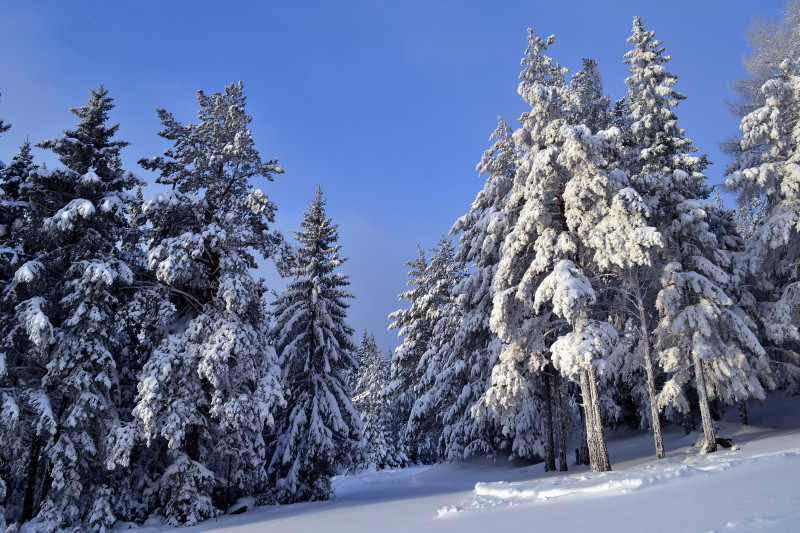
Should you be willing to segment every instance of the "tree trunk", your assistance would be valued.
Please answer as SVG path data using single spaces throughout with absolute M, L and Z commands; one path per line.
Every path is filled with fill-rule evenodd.
M 559 471 L 568 471 L 566 448 L 566 434 L 564 420 L 564 416 L 562 404 L 562 397 L 559 373 L 550 364 L 552 370 L 553 368 L 553 377 L 555 397 L 557 428 L 559 445 Z
M 749 419 L 747 406 L 745 400 L 741 400 L 737 402 L 740 420 L 743 425 L 749 425 Z
M 586 436 L 586 441 L 590 468 L 595 462 L 596 454 L 595 445 L 595 441 L 592 433 L 594 425 L 592 421 L 593 419 L 593 413 L 591 409 L 591 398 L 588 380 L 588 373 L 582 370 L 580 377 L 581 393 L 583 402 L 584 422 L 584 432 Z
M 665 456 L 663 442 L 663 438 L 660 421 L 660 415 L 657 403 L 653 360 L 652 353 L 652 345 L 650 341 L 649 328 L 644 302 L 641 296 L 637 297 L 637 305 L 639 313 L 642 341 L 644 344 L 644 361 L 646 373 L 650 406 L 653 434 L 656 452 L 656 456 L 659 460 Z
M 715 396 L 709 403 L 710 411 L 712 420 L 717 421 L 721 420 L 721 410 L 718 397 Z
M 545 405 L 545 472 L 555 471 L 554 435 L 551 389 L 551 382 L 549 368 L 545 368 L 544 374 L 543 401 Z
M 698 395 L 698 401 L 701 414 L 702 424 L 706 442 L 704 448 L 704 453 L 710 453 L 715 452 L 717 448 L 715 431 L 711 414 L 707 393 L 703 366 L 701 361 L 693 349 L 692 352 L 696 382 L 696 387 Z
M 37 477 L 41 444 L 40 436 L 34 431 L 31 440 L 27 467 L 26 470 L 26 482 L 24 491 L 22 511 L 20 522 L 24 523 L 33 518 L 35 489 L 37 484 Z
M 594 425 L 594 429 L 592 433 L 597 442 L 595 443 L 597 459 L 596 464 L 592 466 L 593 470 L 601 472 L 606 471 L 611 471 L 611 466 L 607 446 L 602 427 L 602 420 L 599 402 L 599 390 L 595 368 L 592 364 L 588 371 L 588 382 L 591 393 L 591 410 L 593 413 L 592 417 Z

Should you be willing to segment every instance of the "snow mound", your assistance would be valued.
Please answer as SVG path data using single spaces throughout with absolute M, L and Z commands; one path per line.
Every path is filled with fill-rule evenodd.
M 460 506 L 446 506 L 437 510 L 436 518 L 450 517 L 460 513 L 523 504 L 529 504 L 563 498 L 569 499 L 616 496 L 645 489 L 681 478 L 693 478 L 708 477 L 720 472 L 752 466 L 759 466 L 766 462 L 781 461 L 794 461 L 800 459 L 800 452 L 792 451 L 737 457 L 737 450 L 709 455 L 699 455 L 680 458 L 668 459 L 663 462 L 632 467 L 619 471 L 600 473 L 585 473 L 525 481 L 477 483 L 470 498 Z M 728 527 L 740 527 L 736 523 Z

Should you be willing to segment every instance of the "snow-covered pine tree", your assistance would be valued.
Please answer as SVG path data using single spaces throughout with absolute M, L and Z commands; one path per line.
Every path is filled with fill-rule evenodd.
M 597 62 L 590 58 L 582 58 L 582 68 L 571 77 L 569 85 L 570 102 L 571 104 L 569 118 L 569 122 L 573 124 L 582 124 L 594 132 L 608 129 L 612 122 L 612 114 L 610 97 L 604 93 L 600 71 Z
M 753 234 L 747 245 L 742 268 L 749 290 L 743 303 L 757 317 L 759 335 L 777 371 L 776 376 L 784 387 L 791 385 L 797 392 L 800 375 L 800 336 L 797 331 L 800 326 L 800 234 L 800 181 L 795 168 L 800 160 L 800 133 L 797 126 L 800 115 L 800 62 L 792 56 L 780 63 L 778 72 L 761 87 L 764 104 L 743 117 L 741 127 L 740 153 L 725 171 L 729 177 L 725 186 L 739 194 L 739 206 L 756 203 L 759 207 L 757 219 L 752 222 Z
M 419 303 L 421 312 L 431 327 L 431 337 L 426 350 L 419 361 L 417 372 L 420 380 L 414 384 L 415 402 L 410 413 L 407 428 L 408 441 L 414 443 L 423 462 L 432 462 L 441 458 L 442 409 L 453 401 L 460 390 L 454 387 L 441 375 L 449 371 L 446 366 L 451 355 L 450 344 L 461 319 L 460 306 L 455 288 L 465 275 L 464 266 L 455 259 L 455 247 L 447 237 L 442 236 L 432 252 L 426 271 L 428 291 Z
M 220 513 L 237 497 L 256 494 L 265 479 L 266 446 L 262 435 L 265 424 L 272 424 L 273 410 L 283 397 L 276 354 L 266 338 L 268 320 L 262 297 L 266 289 L 262 281 L 254 279 L 250 271 L 257 265 L 253 252 L 272 260 L 282 269 L 282 237 L 269 229 L 277 209 L 265 193 L 254 187 L 253 180 L 282 172 L 276 161 L 262 161 L 251 136 L 242 83 L 228 85 L 222 93 L 198 93 L 199 112 L 197 124 L 182 125 L 166 110 L 157 110 L 165 129 L 159 134 L 174 143 L 163 156 L 139 161 L 143 167 L 160 172 L 157 182 L 171 187 L 143 205 L 147 264 L 163 314 L 149 319 L 160 323 L 165 336 L 152 350 L 139 378 L 135 423 L 118 433 L 118 463 L 127 464 L 134 442 L 144 439 L 151 450 L 160 450 L 162 463 L 151 466 L 148 476 L 157 481 L 144 489 L 153 495 L 151 511 L 162 513 L 170 524 L 191 524 Z
M 568 239 L 559 243 L 559 234 L 564 235 L 563 219 L 550 213 L 558 211 L 556 190 L 563 190 L 564 178 L 556 163 L 558 147 L 562 141 L 561 128 L 566 122 L 566 107 L 569 97 L 564 76 L 566 71 L 544 53 L 556 37 L 541 39 L 530 30 L 517 93 L 532 107 L 520 117 L 521 127 L 513 133 L 513 140 L 520 153 L 509 197 L 502 210 L 502 218 L 508 229 L 501 248 L 500 258 L 493 282 L 494 292 L 490 328 L 503 342 L 498 359 L 492 370 L 491 385 L 483 394 L 479 406 L 496 419 L 504 436 L 511 439 L 511 453 L 521 457 L 545 457 L 547 469 L 555 468 L 553 444 L 550 393 L 545 394 L 545 371 L 550 363 L 549 345 L 555 340 L 546 335 L 552 329 L 551 314 L 537 315 L 533 309 L 533 296 L 538 285 L 555 262 L 552 256 L 564 252 Z
M 33 514 L 35 490 L 38 482 L 36 475 L 27 476 L 29 469 L 38 470 L 41 442 L 36 430 L 37 411 L 25 400 L 30 392 L 37 396 L 44 369 L 31 359 L 34 349 L 25 327 L 17 319 L 17 305 L 36 293 L 28 286 L 17 287 L 14 277 L 17 269 L 28 259 L 27 250 L 34 251 L 39 245 L 34 241 L 26 242 L 26 238 L 35 235 L 30 229 L 41 223 L 41 218 L 35 215 L 35 205 L 25 200 L 29 177 L 38 170 L 33 162 L 30 143 L 26 142 L 8 166 L 0 170 L 0 222 L 2 229 L 0 240 L 0 298 L 0 388 L 3 422 L 0 426 L 0 438 L 4 444 L 0 448 L 0 476 L 7 481 L 5 505 L 12 522 L 31 520 Z
M 347 306 L 343 299 L 354 297 L 347 291 L 348 276 L 337 271 L 345 259 L 340 257 L 337 226 L 325 212 L 326 202 L 319 187 L 300 224 L 304 230 L 294 232 L 301 245 L 297 264 L 291 269 L 294 278 L 274 304 L 274 325 L 271 331 L 272 343 L 278 352 L 282 373 L 282 380 L 287 389 L 286 407 L 277 416 L 268 473 L 274 484 L 277 500 L 284 503 L 327 499 L 332 496 L 331 477 L 360 454 L 363 444 L 360 418 L 352 403 L 345 383 L 346 375 L 355 369 L 354 347 L 351 337 L 353 330 L 346 322 Z
M 491 370 L 496 363 L 501 343 L 489 327 L 493 293 L 492 283 L 499 259 L 500 247 L 507 231 L 507 221 L 503 212 L 513 181 L 517 156 L 511 130 L 503 120 L 498 117 L 498 126 L 489 138 L 495 142 L 484 154 L 477 167 L 478 173 L 487 175 L 486 181 L 467 213 L 454 224 L 450 233 L 460 235 L 456 259 L 471 267 L 469 273 L 453 290 L 462 297 L 458 300 L 460 318 L 455 332 L 441 349 L 446 355 L 439 378 L 439 386 L 454 392 L 453 398 L 442 406 L 442 439 L 443 458 L 452 461 L 480 454 L 495 455 L 503 444 L 504 439 L 496 420 L 480 407 L 479 399 L 491 384 Z
M 398 451 L 392 435 L 388 433 L 388 416 L 389 412 L 386 400 L 382 393 L 388 381 L 388 365 L 374 339 L 374 335 L 365 330 L 357 351 L 359 363 L 357 383 L 353 391 L 353 404 L 360 414 L 366 446 L 363 467 L 372 466 L 379 469 L 403 466 L 408 462 Z
M 629 68 L 626 123 L 630 128 L 631 152 L 626 165 L 633 186 L 644 199 L 653 217 L 653 223 L 664 238 L 664 245 L 655 262 L 661 285 L 657 300 L 660 319 L 656 334 L 657 358 L 669 377 L 657 400 L 660 406 L 670 405 L 682 413 L 687 411 L 686 393 L 693 375 L 695 382 L 706 441 L 705 451 L 715 451 L 716 445 L 708 401 L 715 393 L 707 389 L 708 382 L 727 383 L 739 401 L 764 394 L 754 376 L 739 372 L 725 378 L 709 379 L 707 373 L 748 366 L 732 360 L 736 357 L 758 360 L 764 352 L 744 321 L 738 316 L 743 313 L 725 291 L 732 281 L 733 266 L 730 255 L 710 230 L 710 218 L 717 208 L 708 198 L 710 194 L 703 171 L 707 164 L 707 158 L 692 156 L 696 149 L 678 125 L 673 109 L 685 96 L 672 89 L 678 79 L 663 66 L 670 58 L 653 31 L 646 31 L 640 18 L 635 17 L 630 42 L 634 47 L 624 56 Z
M 595 132 L 583 122 L 590 122 L 596 127 L 606 126 L 603 110 L 607 108 L 596 67 L 590 63 L 576 82 L 576 94 L 564 82 L 564 71 L 543 53 L 553 38 L 543 41 L 531 32 L 519 92 L 533 108 L 519 119 L 523 127 L 513 137 L 522 151 L 507 209 L 518 212 L 502 249 L 501 261 L 495 277 L 494 307 L 491 326 L 506 343 L 500 357 L 501 365 L 506 351 L 537 371 L 545 371 L 551 364 L 566 378 L 580 385 L 584 403 L 586 432 L 593 470 L 610 470 L 602 428 L 601 395 L 599 377 L 619 338 L 609 321 L 612 311 L 604 301 L 596 305 L 596 286 L 601 287 L 624 268 L 649 261 L 648 250 L 661 242 L 658 233 L 646 224 L 647 209 L 641 197 L 629 185 L 627 175 L 619 168 L 620 132 L 615 128 Z M 500 376 L 509 371 L 493 374 L 493 385 L 485 397 L 490 400 Z M 544 396 L 545 408 L 551 407 L 549 393 Z M 586 106 L 586 118 L 581 113 L 581 104 Z M 552 432 L 552 423 L 547 423 L 547 433 Z M 510 404 L 502 395 L 497 398 Z
M 20 521 L 26 521 L 34 513 L 38 531 L 83 525 L 102 532 L 116 521 L 111 490 L 115 478 L 105 467 L 112 451 L 106 438 L 118 428 L 120 391 L 116 356 L 123 347 L 125 336 L 116 328 L 115 315 L 126 295 L 123 291 L 132 281 L 131 270 L 120 257 L 118 242 L 126 238 L 129 190 L 142 182 L 121 168 L 119 150 L 128 143 L 112 140 L 119 126 L 106 125 L 113 103 L 102 86 L 90 92 L 88 105 L 70 110 L 80 119 L 78 125 L 58 139 L 41 142 L 38 146 L 53 151 L 65 167 L 19 175 L 21 197 L 26 201 L 24 230 L 19 231 L 26 262 L 20 265 L 5 292 L 17 300 L 17 320 L 28 341 L 19 363 L 40 368 L 37 381 L 26 383 L 25 409 L 35 413 L 27 460 L 25 486 Z M 31 501 L 34 490 L 38 492 L 38 503 Z M 17 160 L 29 167 L 29 157 Z
M 389 315 L 390 324 L 389 329 L 398 329 L 398 336 L 403 338 L 401 345 L 396 348 L 390 359 L 389 381 L 383 393 L 391 407 L 391 434 L 396 436 L 400 453 L 406 455 L 411 462 L 420 462 L 420 452 L 412 442 L 413 438 L 407 434 L 407 426 L 413 406 L 417 399 L 416 384 L 420 382 L 421 376 L 420 361 L 423 355 L 428 349 L 432 335 L 432 326 L 425 312 L 423 301 L 430 288 L 427 274 L 428 264 L 424 249 L 418 245 L 418 258 L 405 264 L 411 269 L 408 274 L 411 279 L 406 284 L 412 288 L 398 295 L 398 299 L 409 301 L 409 309 L 399 309 Z

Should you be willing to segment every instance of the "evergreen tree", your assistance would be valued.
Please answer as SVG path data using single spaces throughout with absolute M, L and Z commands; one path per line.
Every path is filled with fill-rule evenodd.
M 707 164 L 707 158 L 692 156 L 696 149 L 679 126 L 673 109 L 684 96 L 672 88 L 678 79 L 663 66 L 670 58 L 653 31 L 646 31 L 641 20 L 637 16 L 629 42 L 634 46 L 624 57 L 629 69 L 626 123 L 630 126 L 631 152 L 627 165 L 633 186 L 645 200 L 656 227 L 664 238 L 664 244 L 655 263 L 661 284 L 657 300 L 660 319 L 656 334 L 657 358 L 670 379 L 658 396 L 659 406 L 671 405 L 681 412 L 687 412 L 686 393 L 693 373 L 708 451 L 716 450 L 714 430 L 710 415 L 709 399 L 713 397 L 706 385 L 710 382 L 724 383 L 736 390 L 735 396 L 740 400 L 764 394 L 751 380 L 752 376 L 741 372 L 732 380 L 709 378 L 709 374 L 727 367 L 732 353 L 748 354 L 751 359 L 759 359 L 763 352 L 745 323 L 738 316 L 742 311 L 729 296 L 733 266 L 730 255 L 710 230 L 711 219 L 719 211 L 708 199 L 710 194 L 703 171 Z M 708 327 L 721 329 L 715 333 Z
M 460 321 L 460 308 L 455 287 L 466 276 L 463 267 L 455 258 L 455 246 L 443 235 L 432 252 L 425 274 L 428 291 L 418 303 L 421 312 L 430 326 L 431 336 L 429 343 L 418 364 L 418 381 L 413 385 L 416 398 L 408 420 L 407 434 L 413 436 L 421 461 L 432 462 L 440 457 L 440 440 L 442 429 L 441 411 L 445 405 L 449 405 L 460 391 L 452 386 L 444 376 L 450 369 L 446 366 L 451 355 L 449 342 L 453 337 Z
M 582 68 L 572 76 L 569 83 L 571 104 L 569 120 L 570 124 L 581 124 L 589 128 L 592 132 L 596 132 L 607 129 L 611 124 L 613 116 L 610 101 L 610 97 L 604 94 L 600 72 L 596 60 L 589 58 L 582 58 Z
M 132 281 L 132 271 L 121 258 L 117 242 L 126 238 L 129 190 L 141 181 L 121 169 L 119 151 L 128 143 L 112 140 L 119 126 L 106 126 L 113 103 L 102 86 L 91 92 L 88 105 L 70 110 L 80 119 L 76 129 L 65 131 L 63 138 L 41 142 L 39 146 L 57 153 L 64 168 L 19 174 L 18 185 L 27 204 L 21 248 L 27 261 L 18 267 L 5 295 L 16 299 L 17 322 L 27 338 L 17 364 L 40 367 L 36 382 L 28 382 L 24 396 L 36 416 L 30 441 L 20 522 L 29 519 L 34 512 L 41 531 L 83 523 L 96 530 L 105 530 L 115 522 L 111 490 L 115 478 L 105 467 L 112 452 L 107 437 L 118 429 L 120 401 L 119 372 L 116 359 L 126 340 L 115 324 L 115 314 L 126 297 L 122 292 Z M 17 163 L 28 168 L 31 161 L 24 148 Z M 31 496 L 37 486 L 39 504 L 34 506 Z
M 739 193 L 739 206 L 757 205 L 757 217 L 751 223 L 752 231 L 741 266 L 742 274 L 750 290 L 745 292 L 742 304 L 757 317 L 759 335 L 777 370 L 777 376 L 783 386 L 793 385 L 795 391 L 800 377 L 800 337 L 798 330 L 800 318 L 800 233 L 800 187 L 795 169 L 800 157 L 800 137 L 797 126 L 800 97 L 800 64 L 795 58 L 788 58 L 780 64 L 778 72 L 764 84 L 761 90 L 764 104 L 743 117 L 741 124 L 740 154 L 727 169 L 728 178 L 726 185 L 731 190 Z
M 365 458 L 362 464 L 366 467 L 373 466 L 378 469 L 404 466 L 407 461 L 398 451 L 392 435 L 388 431 L 388 405 L 382 392 L 386 386 L 388 378 L 388 365 L 375 341 L 373 334 L 365 330 L 357 351 L 359 364 L 358 377 L 353 393 L 353 404 L 360 414 L 366 446 Z
M 494 292 L 490 328 L 504 343 L 492 372 L 491 385 L 481 398 L 480 407 L 497 420 L 503 434 L 511 440 L 511 452 L 520 457 L 544 457 L 547 470 L 555 468 L 549 383 L 546 378 L 550 363 L 549 345 L 554 340 L 546 334 L 552 330 L 551 314 L 536 314 L 533 309 L 533 293 L 554 262 L 552 256 L 566 250 L 557 243 L 563 219 L 550 214 L 559 212 L 557 190 L 563 190 L 564 177 L 556 163 L 558 147 L 562 140 L 561 127 L 566 124 L 566 108 L 569 97 L 564 77 L 566 70 L 544 53 L 556 37 L 541 39 L 529 30 L 529 44 L 523 59 L 518 93 L 532 108 L 520 117 L 521 128 L 514 132 L 513 140 L 520 153 L 509 197 L 502 211 L 502 217 L 507 229 L 493 283 Z
M 389 329 L 398 329 L 398 336 L 403 338 L 401 345 L 396 348 L 390 360 L 390 368 L 389 381 L 383 394 L 393 406 L 391 416 L 391 432 L 398 437 L 400 452 L 404 454 L 413 462 L 420 462 L 421 451 L 413 442 L 413 436 L 407 434 L 407 426 L 413 406 L 417 399 L 417 387 L 424 369 L 419 366 L 423 355 L 428 350 L 433 332 L 430 320 L 425 311 L 424 300 L 429 291 L 428 262 L 423 248 L 418 245 L 418 258 L 405 264 L 411 269 L 408 274 L 411 279 L 406 284 L 412 288 L 400 294 L 397 299 L 409 301 L 410 305 L 408 309 L 399 309 L 388 316 L 391 321 Z
M 499 259 L 499 250 L 508 228 L 503 211 L 513 182 L 517 153 L 511 130 L 502 119 L 498 117 L 498 126 L 489 139 L 495 141 L 490 149 L 485 152 L 477 167 L 478 172 L 488 175 L 485 184 L 471 205 L 470 211 L 459 219 L 452 228 L 451 233 L 460 234 L 456 259 L 471 266 L 471 271 L 454 288 L 454 293 L 462 295 L 458 301 L 460 317 L 455 332 L 441 349 L 447 355 L 439 379 L 440 387 L 453 391 L 453 398 L 442 406 L 442 439 L 443 457 L 449 460 L 463 459 L 473 455 L 497 453 L 505 441 L 496 422 L 479 404 L 480 396 L 491 386 L 491 370 L 496 363 L 500 349 L 500 341 L 489 327 L 493 293 L 492 283 Z
M 223 93 L 208 95 L 198 91 L 198 124 L 181 125 L 167 110 L 157 111 L 165 129 L 159 134 L 174 143 L 163 156 L 140 161 L 143 167 L 160 172 L 157 182 L 171 187 L 142 206 L 148 270 L 154 279 L 152 290 L 161 297 L 155 307 L 163 314 L 150 318 L 166 333 L 160 343 L 155 343 L 140 374 L 134 423 L 118 433 L 119 463 L 127 465 L 134 442 L 143 437 L 149 447 L 162 455 L 148 473 L 156 485 L 144 489 L 153 495 L 153 509 L 165 515 L 169 524 L 191 524 L 219 513 L 237 497 L 254 494 L 264 482 L 266 445 L 262 436 L 264 425 L 272 423 L 273 408 L 282 398 L 276 354 L 266 339 L 267 317 L 262 298 L 266 287 L 252 276 L 251 269 L 257 267 L 253 251 L 281 265 L 282 236 L 269 230 L 277 207 L 250 181 L 282 172 L 276 161 L 262 161 L 249 132 L 242 83 L 228 85 Z
M 269 462 L 269 474 L 274 483 L 277 500 L 283 502 L 327 500 L 332 495 L 331 478 L 344 465 L 349 465 L 362 447 L 362 429 L 359 415 L 352 405 L 345 381 L 346 375 L 354 370 L 354 346 L 351 339 L 353 331 L 346 323 L 346 305 L 343 299 L 354 297 L 344 289 L 349 285 L 348 276 L 337 271 L 345 259 L 339 256 L 337 227 L 326 214 L 322 192 L 319 188 L 301 223 L 303 230 L 295 233 L 300 245 L 299 260 L 292 270 L 294 278 L 274 304 L 275 323 L 271 335 L 280 359 L 283 382 L 287 388 L 287 403 L 276 421 L 275 432 L 276 437 Z

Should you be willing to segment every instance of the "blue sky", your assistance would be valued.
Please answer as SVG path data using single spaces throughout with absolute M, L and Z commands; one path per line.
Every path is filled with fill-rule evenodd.
M 351 302 L 350 324 L 357 330 L 356 341 L 365 327 L 373 331 L 386 352 L 399 343 L 394 332 L 387 332 L 387 315 L 401 305 L 396 298 L 407 282 L 405 262 L 415 257 L 417 243 L 429 249 L 466 209 L 483 184 L 474 169 L 501 114 L 511 125 L 525 109 L 516 89 L 528 26 L 541 35 L 558 35 L 550 53 L 574 73 L 583 57 L 593 57 L 600 65 L 606 89 L 615 99 L 624 95 L 625 66 L 621 63 L 634 14 L 642 17 L 674 58 L 667 67 L 679 77 L 677 88 L 689 97 L 676 109 L 680 125 L 715 164 L 707 171 L 711 183 L 720 183 L 726 160 L 717 144 L 739 126 L 724 107 L 728 82 L 744 74 L 740 58 L 749 52 L 744 35 L 754 15 L 779 16 L 782 1 L 553 1 L 260 1 L 30 1 L 5 0 L 2 5 L 4 27 L 0 35 L 0 116 L 14 127 L 0 139 L 0 159 L 9 160 L 27 136 L 33 142 L 55 137 L 75 122 L 67 108 L 84 104 L 90 89 L 104 83 L 117 105 L 111 118 L 122 125 L 118 137 L 133 144 L 123 152 L 126 168 L 153 180 L 135 161 L 161 154 L 168 144 L 155 134 L 161 129 L 154 110 L 163 106 L 185 123 L 195 120 L 195 91 L 217 92 L 233 81 L 244 81 L 255 142 L 265 159 L 277 157 L 287 172 L 271 183 L 260 184 L 279 206 L 277 228 L 291 235 L 319 184 L 327 196 L 329 213 L 340 226 L 340 241 L 356 299 Z M 41 154 L 51 167 L 56 162 L 52 154 Z

